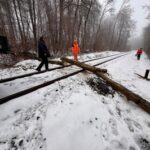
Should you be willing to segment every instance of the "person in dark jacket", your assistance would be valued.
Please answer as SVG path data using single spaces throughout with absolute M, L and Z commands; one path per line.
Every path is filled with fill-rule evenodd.
M 39 58 L 43 59 L 42 60 L 39 66 L 38 66 L 36 70 L 39 71 L 41 71 L 42 66 L 45 64 L 45 69 L 48 70 L 48 57 L 50 57 L 50 55 L 47 47 L 43 38 L 44 37 L 40 37 L 39 41 L 38 42 L 38 50 Z

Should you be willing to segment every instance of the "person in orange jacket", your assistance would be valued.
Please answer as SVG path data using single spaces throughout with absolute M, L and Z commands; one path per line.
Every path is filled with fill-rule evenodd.
M 141 48 L 139 49 L 138 49 L 136 54 L 137 58 L 137 60 L 140 60 L 141 54 L 143 53 L 143 49 Z
M 72 43 L 72 48 L 71 49 L 74 56 L 74 60 L 78 60 L 78 55 L 80 52 L 80 48 L 77 42 L 77 40 L 74 40 L 73 45 Z

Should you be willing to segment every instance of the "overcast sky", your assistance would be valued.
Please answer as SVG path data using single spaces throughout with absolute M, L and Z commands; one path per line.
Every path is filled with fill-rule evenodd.
M 148 22 L 146 18 L 147 14 L 147 13 L 143 7 L 145 5 L 150 5 L 150 0 L 130 0 L 131 9 L 132 7 L 134 10 L 132 17 L 136 22 L 136 29 L 134 33 L 133 32 L 133 37 L 140 36 L 142 32 L 142 29 L 146 26 Z M 119 8 L 121 4 L 122 0 L 117 0 L 117 8 Z
M 150 0 L 130 0 L 130 5 L 133 10 L 132 18 L 136 21 L 136 29 L 132 36 L 133 38 L 137 38 L 136 37 L 141 35 L 142 31 L 142 30 L 148 23 L 147 18 L 146 20 L 147 14 L 146 10 L 143 9 L 143 6 L 146 5 L 150 5 Z M 118 8 L 119 9 L 123 1 L 124 0 L 115 0 L 116 2 L 116 8 Z M 102 3 L 106 0 L 99 0 L 100 2 L 101 3 Z

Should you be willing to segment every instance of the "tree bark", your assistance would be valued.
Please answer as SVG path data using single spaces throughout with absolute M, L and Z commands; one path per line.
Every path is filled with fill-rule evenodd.
M 36 20 L 37 22 L 36 9 L 36 5 L 35 7 L 36 3 L 35 0 L 28 0 L 29 14 L 29 15 L 31 22 L 32 29 L 34 40 L 34 47 L 37 53 L 37 25 Z
M 87 14 L 85 17 L 84 25 L 83 36 L 82 49 L 85 50 L 85 46 L 87 43 L 86 44 L 87 36 L 87 24 L 89 17 L 91 9 L 93 4 L 93 0 L 91 0 L 89 6 Z
M 64 66 L 64 63 L 62 61 L 52 60 L 47 61 L 52 64 L 60 65 Z

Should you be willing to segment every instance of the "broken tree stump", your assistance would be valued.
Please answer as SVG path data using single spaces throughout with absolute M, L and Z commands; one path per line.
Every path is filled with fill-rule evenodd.
M 76 61 L 66 58 L 61 58 L 61 59 L 63 63 L 66 62 L 67 62 L 71 64 L 76 65 L 84 69 L 88 70 L 92 72 L 100 72 L 107 73 L 107 69 L 102 69 L 92 66 L 86 64 L 81 62 Z
M 145 79 L 148 79 L 148 77 L 150 70 L 147 69 L 144 76 Z
M 137 73 L 135 73 L 137 76 L 143 79 L 147 79 L 145 80 L 150 81 L 150 79 L 149 78 L 145 78 L 145 76 L 143 76 Z
M 115 90 L 126 96 L 126 98 L 130 101 L 132 101 L 136 103 L 137 105 L 150 114 L 150 102 L 146 100 L 138 95 L 134 93 L 122 85 L 114 81 L 109 78 L 104 74 L 100 71 L 98 70 L 100 69 L 86 64 L 82 63 L 66 58 L 61 58 L 62 61 L 65 61 L 74 65 L 76 65 L 82 68 L 90 71 L 94 73 L 99 77 L 106 81 L 106 83 L 107 83 Z M 102 70 L 101 68 L 100 70 Z

